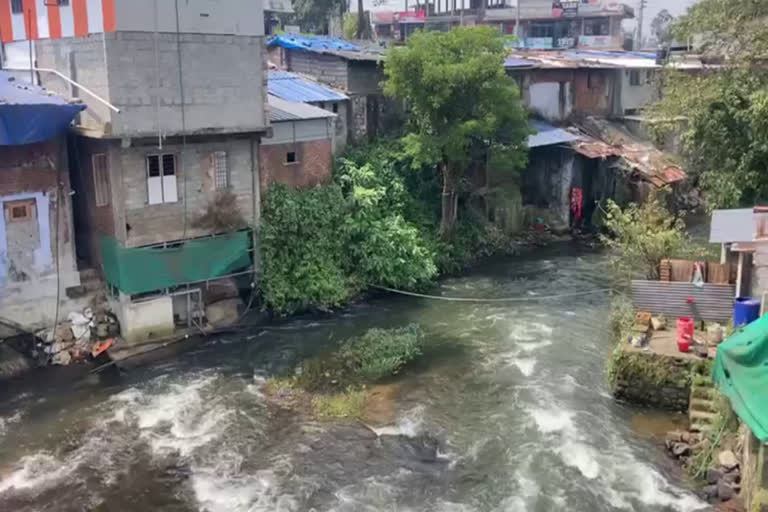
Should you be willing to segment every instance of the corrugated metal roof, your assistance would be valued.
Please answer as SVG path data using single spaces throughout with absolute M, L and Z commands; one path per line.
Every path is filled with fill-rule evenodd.
M 281 71 L 270 71 L 268 74 L 268 93 L 288 101 L 304 102 L 340 101 L 349 99 L 347 96 L 328 87 L 311 80 L 292 73 Z
M 750 207 L 745 209 L 722 209 L 713 211 L 711 219 L 709 242 L 714 243 L 749 242 L 754 241 L 755 231 L 755 226 L 753 210 Z
M 691 317 L 693 312 L 692 305 L 687 302 L 689 298 L 695 299 L 693 304 L 699 317 L 706 321 L 725 321 L 731 318 L 735 293 L 735 285 L 704 283 L 703 287 L 698 287 L 692 283 L 680 282 L 633 280 L 631 284 L 632 301 L 636 309 L 670 317 Z
M 528 136 L 528 147 L 532 148 L 550 145 L 555 145 L 575 141 L 579 139 L 579 137 L 567 131 L 542 121 L 534 120 L 530 122 L 531 128 L 537 132 Z
M 504 68 L 519 68 L 532 67 L 537 66 L 535 62 L 526 59 L 512 58 L 507 58 L 504 62 Z
M 271 122 L 306 120 L 324 118 L 331 118 L 336 116 L 336 114 L 314 106 L 298 102 L 287 101 L 272 95 L 268 95 L 268 104 L 269 118 Z

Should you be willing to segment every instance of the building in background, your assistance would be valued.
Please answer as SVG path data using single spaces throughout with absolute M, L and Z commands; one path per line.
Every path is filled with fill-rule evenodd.
M 278 97 L 269 95 L 268 102 L 269 117 L 272 125 L 272 134 L 263 139 L 260 153 L 261 157 L 260 185 L 262 190 L 275 183 L 296 187 L 309 187 L 330 181 L 332 175 L 333 153 L 333 142 L 336 130 L 335 119 L 337 115 L 324 109 L 308 104 L 284 100 Z
M 341 39 L 322 36 L 305 36 L 284 34 L 270 39 L 268 44 L 270 61 L 284 70 L 299 73 L 340 90 L 349 98 L 349 111 L 347 115 L 348 141 L 357 141 L 376 136 L 396 121 L 398 112 L 393 102 L 384 97 L 381 84 L 384 80 L 383 63 L 385 56 L 385 49 L 371 42 L 351 42 Z
M 341 151 L 346 147 L 351 115 L 350 100 L 348 96 L 335 89 L 317 82 L 309 77 L 283 71 L 268 71 L 268 91 L 270 95 L 288 102 L 304 103 L 326 110 L 336 115 L 332 116 L 333 122 L 332 144 L 334 154 Z
M 18 81 L 8 73 L 0 71 L 0 193 L 0 332 L 6 333 L 7 326 L 14 325 L 29 330 L 52 326 L 57 316 L 61 320 L 73 309 L 82 307 L 80 288 L 81 281 L 75 259 L 75 243 L 66 136 L 68 125 L 86 106 L 73 104 L 38 87 Z
M 27 77 L 29 65 L 19 58 L 32 39 L 34 78 L 48 89 L 80 98 L 89 106 L 76 121 L 71 153 L 75 225 L 80 257 L 102 273 L 109 288 L 112 306 L 122 325 L 124 338 L 133 341 L 169 333 L 179 326 L 222 321 L 222 311 L 211 306 L 224 299 L 236 300 L 230 284 L 214 290 L 213 281 L 242 274 L 249 285 L 253 281 L 252 230 L 259 217 L 259 140 L 267 130 L 265 41 L 262 3 L 247 0 L 164 2 L 149 0 L 114 0 L 47 3 L 0 0 L 0 30 L 7 54 L 17 55 L 11 66 Z
M 602 49 L 621 49 L 623 44 L 621 24 L 624 19 L 634 18 L 633 8 L 613 0 L 576 0 L 572 1 L 550 0 L 520 0 L 520 29 L 516 28 L 518 16 L 515 0 L 437 0 L 429 6 L 426 21 L 426 29 L 446 30 L 453 26 L 485 24 L 497 27 L 502 35 L 518 35 L 520 47 L 536 49 L 579 48 Z

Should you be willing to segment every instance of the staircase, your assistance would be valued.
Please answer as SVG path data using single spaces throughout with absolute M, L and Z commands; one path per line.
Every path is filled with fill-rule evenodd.
M 711 431 L 717 415 L 714 399 L 716 395 L 716 391 L 711 381 L 707 378 L 700 378 L 702 377 L 694 374 L 691 389 L 689 411 L 689 431 L 705 433 Z

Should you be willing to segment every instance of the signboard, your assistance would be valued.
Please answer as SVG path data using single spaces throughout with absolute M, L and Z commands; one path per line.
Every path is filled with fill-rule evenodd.
M 579 2 L 578 0 L 552 0 L 552 18 L 573 17 L 578 16 Z
M 401 23 L 424 23 L 426 19 L 426 10 L 420 10 L 416 11 L 403 11 L 394 13 L 394 21 Z
M 562 38 L 558 38 L 557 41 L 557 48 L 572 48 L 576 46 L 576 39 L 573 37 L 566 37 Z
M 525 39 L 525 47 L 532 49 L 553 49 L 553 37 L 529 37 Z
M 578 37 L 579 48 L 616 48 L 620 46 L 617 39 L 610 36 L 590 36 L 582 35 Z
M 286 33 L 291 34 L 295 34 L 297 35 L 301 33 L 301 31 L 300 26 L 296 25 L 286 25 L 283 27 Z

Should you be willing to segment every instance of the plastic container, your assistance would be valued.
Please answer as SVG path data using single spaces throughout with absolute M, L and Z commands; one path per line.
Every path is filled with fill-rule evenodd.
M 676 330 L 676 339 L 679 351 L 682 352 L 688 352 L 692 341 L 694 330 L 694 320 L 689 317 L 682 317 L 677 319 Z
M 734 300 L 733 315 L 733 323 L 734 327 L 746 325 L 757 319 L 758 319 L 760 310 L 760 301 L 749 297 L 739 297 Z

